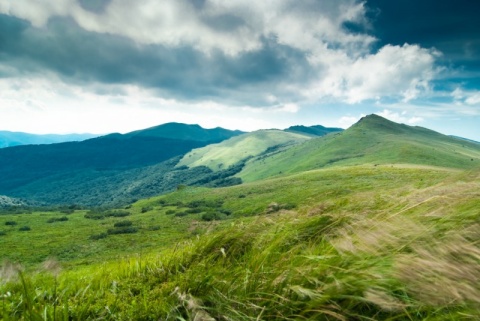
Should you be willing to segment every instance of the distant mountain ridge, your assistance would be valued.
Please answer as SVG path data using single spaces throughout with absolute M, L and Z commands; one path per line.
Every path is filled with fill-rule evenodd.
M 245 132 L 238 130 L 230 130 L 219 127 L 209 129 L 205 129 L 196 124 L 187 124 L 173 122 L 165 124 L 131 132 L 123 135 L 125 138 L 138 137 L 151 137 L 198 141 L 207 142 L 216 142 L 224 140 L 234 136 L 240 135 Z
M 21 132 L 0 131 L 0 148 L 10 147 L 23 145 L 40 144 L 49 144 L 65 142 L 77 141 L 81 141 L 92 138 L 100 136 L 101 135 L 89 134 L 67 134 L 63 135 L 59 134 L 33 134 Z
M 395 123 L 377 115 L 373 114 L 363 118 L 346 130 L 321 137 L 312 139 L 281 152 L 252 159 L 248 161 L 243 169 L 237 176 L 244 181 L 252 181 L 289 173 L 293 173 L 321 168 L 329 166 L 343 166 L 363 164 L 411 164 L 466 169 L 480 167 L 480 144 L 452 137 L 421 127 Z
M 404 164 L 463 169 L 480 168 L 480 144 L 444 135 L 425 128 L 398 124 L 376 115 L 368 115 L 346 130 L 328 129 L 322 126 L 293 126 L 285 130 L 263 130 L 247 133 L 219 128 L 205 129 L 197 125 L 170 123 L 125 134 L 112 134 L 83 141 L 46 145 L 17 146 L 0 149 L 0 194 L 38 204 L 78 204 L 92 206 L 121 205 L 135 200 L 168 192 L 181 185 L 224 186 L 271 178 L 276 176 L 334 166 Z M 331 132 L 323 136 L 317 136 L 326 132 Z
M 344 130 L 345 129 L 339 128 L 330 128 L 319 125 L 307 126 L 300 125 L 296 125 L 288 128 L 283 131 L 290 132 L 306 134 L 314 136 L 323 136 L 331 133 L 340 132 Z
M 224 129 L 204 129 L 197 125 L 189 125 L 173 123 L 170 123 L 126 134 L 112 134 L 83 141 L 44 145 L 29 145 L 4 148 L 0 150 L 0 194 L 27 199 L 33 199 L 39 202 L 76 202 L 83 199 L 83 194 L 89 194 L 91 190 L 108 195 L 109 182 L 118 187 L 118 181 L 124 182 L 124 188 L 128 188 L 129 181 L 135 181 L 135 175 L 139 175 L 143 168 L 156 165 L 178 156 L 182 155 L 195 148 L 222 141 L 225 137 L 229 138 L 239 134 L 239 131 L 231 131 Z M 162 166 L 159 170 L 168 172 L 173 169 L 174 164 Z M 181 184 L 181 179 L 177 179 L 173 181 Z M 98 195 L 97 199 L 103 199 L 103 195 Z M 163 177 L 160 172 L 156 177 Z M 79 189 L 71 188 L 72 184 Z M 100 182 L 103 186 L 98 190 Z M 71 193 L 63 193 L 70 189 Z M 63 186 L 67 181 L 69 186 Z M 96 184 L 95 190 L 91 184 Z M 164 191 L 158 188 L 157 192 Z M 90 199 L 96 199 L 93 195 Z

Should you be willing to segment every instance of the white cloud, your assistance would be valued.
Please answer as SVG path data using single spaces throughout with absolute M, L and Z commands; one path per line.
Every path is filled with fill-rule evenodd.
M 165 99 L 157 96 L 152 91 L 130 85 L 112 85 L 92 84 L 88 87 L 66 84 L 51 74 L 46 77 L 29 77 L 14 79 L 0 79 L 0 130 L 21 131 L 40 134 L 86 132 L 94 133 L 127 132 L 168 122 L 177 122 L 197 124 L 207 128 L 220 127 L 249 131 L 264 128 L 272 128 L 289 124 L 290 116 L 299 110 L 299 106 L 290 103 L 269 108 L 255 108 L 250 106 L 232 107 L 212 101 L 200 101 L 187 103 L 171 99 Z M 96 90 L 103 93 L 97 95 Z
M 378 115 L 398 123 L 405 123 L 411 125 L 412 125 L 423 122 L 424 119 L 422 117 L 414 116 L 407 115 L 406 111 L 400 112 L 402 113 L 394 112 L 393 112 L 387 109 L 385 109 L 381 112 L 377 113 Z
M 354 123 L 358 122 L 359 119 L 365 116 L 364 114 L 361 115 L 357 117 L 353 116 L 344 116 L 339 119 L 338 124 L 343 128 L 347 128 L 354 124 Z
M 408 101 L 418 97 L 423 92 L 428 90 L 429 82 L 436 76 L 435 59 L 438 53 L 434 51 L 422 48 L 417 45 L 406 45 L 399 46 L 386 45 L 376 53 L 353 59 L 346 56 L 337 55 L 335 63 L 329 65 L 326 75 L 308 91 L 308 95 L 327 96 L 332 96 L 351 104 L 357 103 L 367 100 L 375 100 L 385 97 L 395 97 L 404 101 Z
M 215 48 L 232 55 L 247 51 L 260 49 L 263 38 L 275 37 L 279 43 L 310 52 L 315 56 L 324 49 L 326 43 L 334 43 L 343 48 L 365 49 L 374 39 L 367 35 L 349 33 L 344 30 L 343 23 L 349 21 L 365 23 L 365 10 L 362 3 L 355 0 L 343 0 L 307 1 L 300 4 L 295 0 L 258 1 L 254 0 L 206 0 L 202 8 L 196 8 L 192 1 L 184 0 L 146 0 L 133 3 L 129 0 L 111 0 L 103 13 L 96 13 L 83 9 L 76 0 L 57 0 L 53 2 L 48 0 L 17 0 L 0 3 L 0 12 L 16 16 L 28 20 L 36 27 L 44 27 L 51 17 L 71 17 L 85 30 L 101 33 L 106 33 L 128 37 L 141 44 L 160 44 L 168 46 L 190 46 L 207 53 Z
M 474 106 L 476 105 L 480 106 L 480 91 L 475 90 L 469 91 L 465 91 L 459 88 L 456 88 L 451 94 L 454 99 L 458 102 L 466 104 L 470 106 Z

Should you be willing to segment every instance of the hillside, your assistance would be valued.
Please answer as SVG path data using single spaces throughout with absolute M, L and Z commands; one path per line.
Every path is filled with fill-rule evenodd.
M 141 130 L 131 132 L 123 135 L 124 138 L 141 137 L 152 137 L 173 139 L 191 141 L 200 141 L 210 143 L 219 142 L 244 133 L 244 132 L 237 130 L 232 131 L 219 127 L 211 129 L 205 129 L 198 125 L 194 124 L 193 125 L 178 123 L 167 123 L 165 124 Z
M 376 115 L 371 115 L 363 118 L 357 123 L 345 131 L 318 138 L 312 139 L 301 144 L 280 152 L 251 159 L 237 176 L 244 181 L 252 181 L 273 176 L 332 166 L 340 166 L 360 164 L 413 164 L 465 169 L 480 168 L 480 144 L 447 136 L 421 127 L 414 127 L 395 123 Z
M 0 216 L 1 257 L 9 259 L 1 268 L 5 282 L 0 283 L 0 293 L 5 293 L 1 314 L 5 320 L 29 319 L 84 320 L 93 319 L 128 320 L 324 320 L 476 320 L 480 315 L 480 290 L 478 286 L 480 250 L 478 242 L 479 170 L 466 171 L 419 166 L 364 165 L 328 168 L 221 189 L 183 188 L 171 194 L 139 201 L 128 209 L 99 213 L 77 210 L 70 214 L 51 212 Z M 211 221 L 214 212 L 221 221 Z
M 0 148 L 10 147 L 15 146 L 23 145 L 40 144 L 49 144 L 65 142 L 76 141 L 81 141 L 99 136 L 100 135 L 88 134 L 75 134 L 57 135 L 53 134 L 39 135 L 20 132 L 0 131 Z
M 196 125 L 166 124 L 154 128 L 126 134 L 112 134 L 80 142 L 72 142 L 56 144 L 19 146 L 0 149 L 0 194 L 51 204 L 80 203 L 86 205 L 95 205 L 128 202 L 135 198 L 149 196 L 164 192 L 181 183 L 194 183 L 188 174 L 184 181 L 174 174 L 170 175 L 179 179 L 164 180 L 167 173 L 173 170 L 175 164 L 168 160 L 186 153 L 195 148 L 218 142 L 228 135 L 235 136 L 239 132 L 217 129 L 204 129 Z M 151 166 L 157 166 L 154 174 L 147 185 L 137 196 L 133 191 L 139 189 L 135 187 L 145 182 L 146 176 L 152 172 Z M 148 193 L 143 193 L 150 188 Z
M 297 126 L 292 126 L 284 130 L 287 132 L 290 132 L 304 134 L 310 135 L 314 137 L 315 136 L 324 136 L 331 133 L 341 132 L 345 129 L 339 128 L 330 128 L 319 125 L 310 126 L 296 125 Z
M 213 170 L 220 170 L 228 167 L 250 157 L 257 156 L 267 151 L 279 150 L 307 140 L 311 137 L 304 134 L 292 133 L 272 129 L 274 130 L 261 130 L 240 135 L 229 139 L 217 144 L 213 144 L 193 150 L 184 156 L 177 166 L 189 166 L 187 167 L 205 166 Z

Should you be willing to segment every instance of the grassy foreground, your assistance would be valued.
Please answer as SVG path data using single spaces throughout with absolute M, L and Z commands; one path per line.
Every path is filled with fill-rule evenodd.
M 480 170 L 466 172 L 414 166 L 360 166 L 351 168 L 319 170 L 271 180 L 216 190 L 187 188 L 166 196 L 140 201 L 132 209 L 131 221 L 149 213 L 156 213 L 160 223 L 167 206 L 176 202 L 175 210 L 180 210 L 182 202 L 204 200 L 207 204 L 220 199 L 223 208 L 231 212 L 221 224 L 194 234 L 186 232 L 182 241 L 172 241 L 172 246 L 145 254 L 108 262 L 74 266 L 62 272 L 61 265 L 68 264 L 68 260 L 47 259 L 35 269 L 23 270 L 18 264 L 7 261 L 2 265 L 0 287 L 0 314 L 4 320 L 312 320 L 479 320 L 480 313 Z M 187 222 L 200 221 L 198 212 L 176 218 Z M 121 235 L 126 241 L 134 235 Z M 141 213 L 140 208 L 148 208 L 149 212 Z

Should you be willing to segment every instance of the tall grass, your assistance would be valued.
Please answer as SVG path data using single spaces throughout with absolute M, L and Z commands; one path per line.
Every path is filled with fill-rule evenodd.
M 154 254 L 133 256 L 127 259 L 64 271 L 55 276 L 52 268 L 26 273 L 10 263 L 4 264 L 1 277 L 2 313 L 4 320 L 304 320 L 478 320 L 480 316 L 480 269 L 479 172 L 471 172 L 449 177 L 436 183 L 401 186 L 393 190 L 363 188 L 345 198 L 344 194 L 334 193 L 331 199 L 312 201 L 294 210 L 282 210 L 245 219 L 232 220 L 210 232 L 179 242 L 173 247 Z M 339 204 L 335 198 L 344 199 Z

